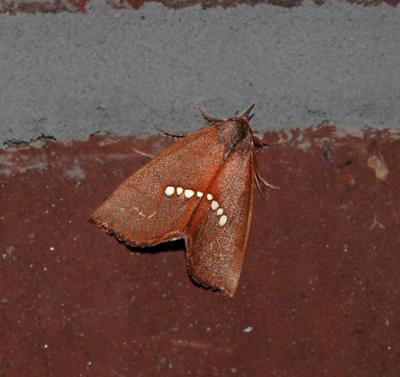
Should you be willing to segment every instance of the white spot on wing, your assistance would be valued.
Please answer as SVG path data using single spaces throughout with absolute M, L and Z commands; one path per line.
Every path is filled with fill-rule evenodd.
M 194 191 L 189 189 L 185 189 L 184 194 L 184 195 L 186 198 L 190 198 L 194 195 Z
M 223 226 L 225 225 L 227 221 L 227 217 L 226 215 L 222 215 L 219 220 L 219 226 Z
M 220 204 L 217 200 L 213 199 L 213 195 L 210 193 L 205 193 L 201 191 L 195 191 L 191 189 L 185 189 L 182 187 L 167 186 L 164 191 L 166 196 L 171 197 L 175 192 L 178 196 L 184 193 L 184 197 L 188 199 L 192 198 L 195 194 L 198 198 L 202 198 L 205 194 L 207 199 L 207 200 L 211 202 L 210 206 L 213 211 L 216 211 L 216 216 L 220 216 L 218 220 L 218 225 L 222 227 L 226 224 L 227 220 L 227 215 L 224 214 L 223 208 L 220 208 Z M 150 216 L 143 214 L 138 210 L 139 214 L 149 218 L 153 216 L 153 214 Z
M 219 205 L 219 203 L 215 200 L 214 199 L 211 203 L 211 207 L 213 211 L 214 210 L 218 209 Z
M 165 190 L 165 194 L 166 196 L 170 196 L 174 194 L 175 190 L 176 189 L 172 186 L 167 186 Z

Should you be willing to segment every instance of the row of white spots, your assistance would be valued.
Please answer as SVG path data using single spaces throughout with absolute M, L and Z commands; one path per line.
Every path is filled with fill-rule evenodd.
M 165 190 L 165 196 L 171 197 L 175 192 L 179 197 L 183 193 L 185 198 L 191 199 L 195 194 L 199 198 L 203 197 L 204 193 L 200 191 L 194 191 L 190 189 L 185 189 L 181 187 L 167 186 Z M 220 226 L 224 226 L 227 221 L 227 215 L 223 214 L 224 210 L 220 207 L 218 201 L 214 200 L 212 194 L 208 193 L 206 195 L 207 200 L 212 202 L 210 206 L 213 211 L 216 211 L 216 215 L 220 216 L 218 223 Z

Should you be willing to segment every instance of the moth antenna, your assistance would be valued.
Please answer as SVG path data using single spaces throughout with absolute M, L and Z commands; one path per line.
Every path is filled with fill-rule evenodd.
M 240 117 L 245 119 L 246 121 L 250 121 L 251 119 L 254 115 L 255 114 L 250 114 L 253 109 L 255 106 L 255 104 L 253 104 L 241 115 L 240 116 Z
M 186 134 L 185 133 L 179 134 L 175 134 L 171 133 L 159 128 L 157 128 L 158 131 L 166 136 L 177 138 L 182 138 L 186 136 Z
M 215 122 L 221 122 L 224 120 L 217 118 L 216 118 L 211 115 L 204 110 L 201 103 L 200 102 L 197 106 L 198 109 L 205 120 L 210 123 Z

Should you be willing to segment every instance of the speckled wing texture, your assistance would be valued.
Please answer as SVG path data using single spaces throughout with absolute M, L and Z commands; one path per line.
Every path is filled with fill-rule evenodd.
M 165 149 L 156 157 L 122 183 L 100 207 L 92 214 L 91 219 L 97 224 L 128 244 L 136 246 L 151 246 L 165 241 L 183 237 L 185 230 L 193 212 L 201 200 L 200 193 L 204 193 L 223 164 L 224 156 L 224 145 L 218 141 L 218 126 L 214 124 L 196 131 L 181 139 Z
M 203 285 L 218 289 L 229 296 L 233 296 L 237 287 L 247 243 L 252 215 L 253 185 L 253 167 L 250 150 L 242 151 L 238 150 L 231 154 L 225 162 L 207 190 L 213 196 L 214 204 L 204 197 L 194 212 L 187 228 L 186 237 L 188 270 L 193 279 Z

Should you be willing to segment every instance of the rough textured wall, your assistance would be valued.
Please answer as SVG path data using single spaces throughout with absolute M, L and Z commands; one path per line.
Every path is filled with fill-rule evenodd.
M 398 377 L 400 373 L 400 234 L 400 164 L 399 113 L 400 28 L 398 2 L 331 3 L 319 6 L 317 2 L 282 2 L 284 6 L 231 2 L 163 2 L 168 7 L 157 3 L 101 1 L 0 2 L 0 184 L 0 377 L 73 376 L 257 376 Z M 261 175 L 281 189 L 267 192 L 265 202 L 256 192 L 250 238 L 236 296 L 231 299 L 196 285 L 187 275 L 183 242 L 167 243 L 151 249 L 129 249 L 88 222 L 89 215 L 123 179 L 129 176 L 172 140 L 156 132 L 159 127 L 179 134 L 200 127 L 203 123 L 195 107 L 200 100 L 211 114 L 225 118 L 255 102 L 257 111 L 252 123 L 271 147 L 256 152 Z

